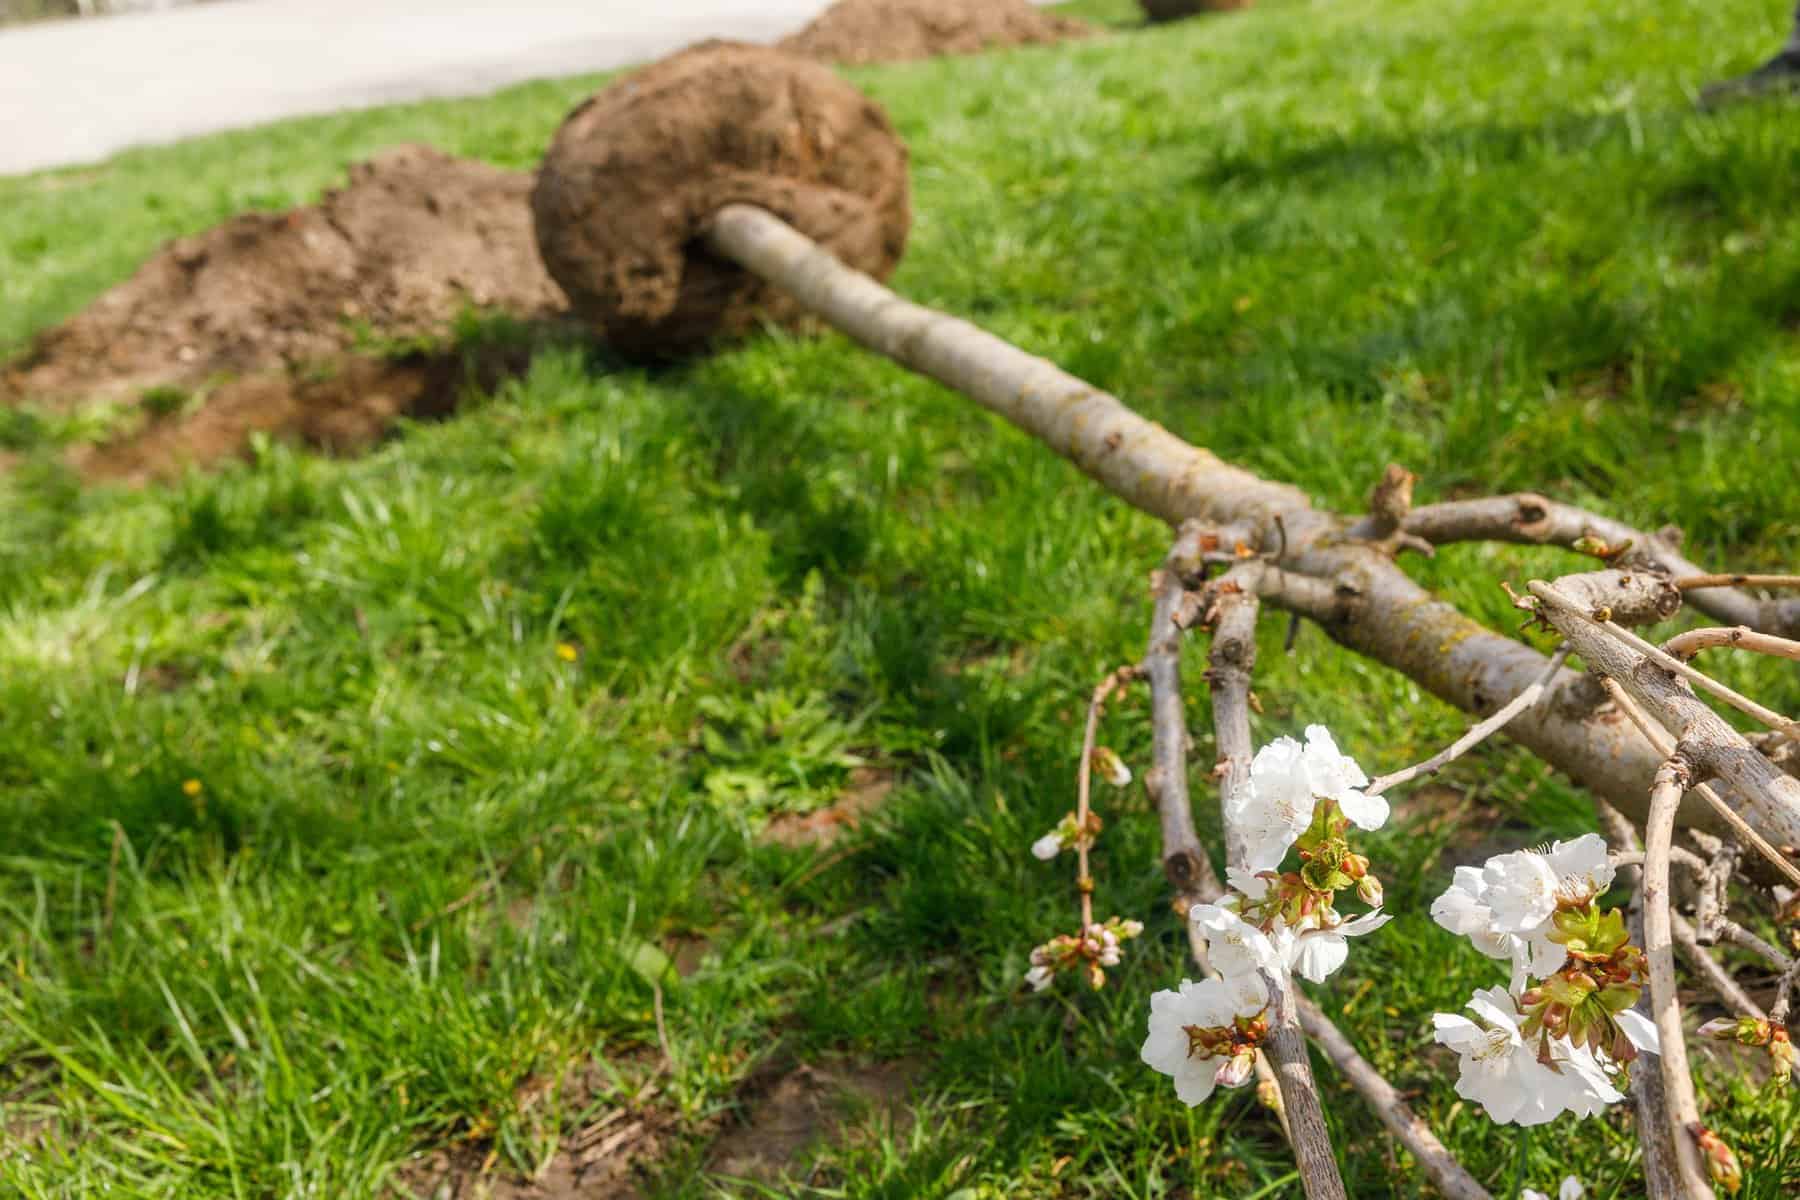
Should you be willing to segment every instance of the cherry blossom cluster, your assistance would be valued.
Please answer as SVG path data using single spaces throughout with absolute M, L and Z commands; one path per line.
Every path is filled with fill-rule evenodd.
M 1143 930 L 1142 923 L 1113 916 L 1103 923 L 1091 923 L 1078 935 L 1060 935 L 1033 949 L 1030 956 L 1031 967 L 1024 979 L 1037 992 L 1050 986 L 1058 972 L 1077 971 L 1085 974 L 1091 987 L 1097 990 L 1105 985 L 1104 969 L 1119 965 L 1121 943 L 1138 936 Z
M 1082 924 L 1077 933 L 1059 935 L 1032 949 L 1025 981 L 1035 992 L 1048 988 L 1060 972 L 1076 972 L 1085 976 L 1091 988 L 1098 989 L 1105 985 L 1105 970 L 1120 963 L 1122 943 L 1138 936 L 1144 928 L 1140 922 L 1114 916 L 1101 923 L 1090 920 L 1093 880 L 1083 873 L 1076 881 L 1082 900 Z M 1033 856 L 1046 862 L 1069 849 L 1084 853 L 1091 848 L 1104 826 L 1101 817 L 1090 809 L 1083 813 L 1071 812 L 1030 846 Z M 1115 752 L 1103 746 L 1094 748 L 1090 763 L 1109 783 L 1121 788 L 1129 785 L 1133 774 Z
M 1480 868 L 1458 867 L 1451 887 L 1432 904 L 1431 915 L 1444 928 L 1469 938 L 1483 954 L 1511 962 L 1510 987 L 1478 989 L 1466 1006 L 1476 1017 L 1434 1013 L 1435 1039 L 1461 1056 L 1457 1094 L 1478 1104 L 1498 1123 L 1543 1124 L 1566 1112 L 1585 1118 L 1624 1098 L 1619 1088 L 1639 1051 L 1659 1052 L 1655 1025 L 1632 1009 L 1648 979 L 1644 951 L 1630 942 L 1621 914 L 1598 904 L 1614 876 L 1603 838 L 1591 834 L 1541 850 L 1524 850 L 1493 856 Z
M 1363 792 L 1369 781 L 1359 766 L 1339 751 L 1327 729 L 1310 726 L 1304 744 L 1286 736 L 1263 747 L 1253 760 L 1247 785 L 1226 800 L 1226 819 L 1242 838 L 1244 865 L 1227 870 L 1231 889 L 1218 903 L 1193 906 L 1188 915 L 1205 944 L 1209 965 L 1222 976 L 1153 995 L 1148 1037 L 1140 1051 L 1143 1062 L 1174 1080 L 1178 1097 L 1190 1105 L 1201 1103 L 1217 1086 L 1233 1087 L 1247 1081 L 1255 1050 L 1265 1033 L 1270 987 L 1284 987 L 1294 971 L 1314 982 L 1323 981 L 1346 962 L 1350 937 L 1374 931 L 1391 918 L 1376 909 L 1348 920 L 1335 908 L 1339 893 L 1352 890 L 1366 903 L 1379 906 L 1382 885 L 1347 839 L 1350 826 L 1375 830 L 1388 819 L 1388 803 Z M 1281 870 L 1292 849 L 1299 865 Z

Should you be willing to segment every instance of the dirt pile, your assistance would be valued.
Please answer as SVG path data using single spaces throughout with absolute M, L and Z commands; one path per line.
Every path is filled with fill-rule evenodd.
M 319 204 L 277 214 L 251 213 L 165 246 L 128 279 L 63 324 L 40 335 L 27 355 L 0 380 L 0 396 L 54 402 L 123 394 L 155 387 L 187 387 L 228 375 L 274 369 L 339 355 L 365 335 L 390 338 L 442 334 L 466 308 L 496 309 L 527 318 L 559 310 L 564 298 L 544 270 L 535 248 L 528 205 L 529 177 L 458 159 L 423 146 L 400 146 L 351 168 L 348 186 L 328 193 Z
M 710 41 L 622 77 L 575 109 L 559 128 L 541 166 L 532 202 L 539 245 L 547 266 L 579 312 L 617 348 L 639 355 L 668 355 L 699 348 L 715 337 L 742 334 L 761 321 L 794 322 L 802 315 L 792 300 L 733 265 L 707 254 L 699 242 L 709 218 L 723 205 L 739 202 L 763 206 L 823 244 L 843 262 L 884 279 L 901 257 L 910 223 L 906 152 L 883 111 L 832 70 L 764 47 Z
M 845 64 L 890 62 L 979 53 L 989 49 L 1025 45 L 1047 45 L 1092 34 L 1095 30 L 1083 22 L 1043 12 L 1024 0 L 840 0 L 808 26 L 778 44 L 781 49 L 797 55 Z
M 139 485 L 178 477 L 186 468 L 245 455 L 258 433 L 278 442 L 297 443 L 332 455 L 352 455 L 380 443 L 402 419 L 427 421 L 448 418 L 468 397 L 485 394 L 528 369 L 532 347 L 519 345 L 452 346 L 385 357 L 350 353 L 305 371 L 266 371 L 231 379 L 207 390 L 200 404 L 183 414 L 151 415 L 137 427 L 102 444 L 77 447 L 64 457 L 84 479 Z

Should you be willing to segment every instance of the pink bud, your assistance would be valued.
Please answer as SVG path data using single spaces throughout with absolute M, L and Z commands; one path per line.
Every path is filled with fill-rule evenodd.
M 1245 1084 L 1254 1074 L 1255 1056 L 1253 1051 L 1245 1050 L 1239 1052 L 1220 1066 L 1215 1075 L 1215 1083 L 1220 1087 L 1234 1088 Z

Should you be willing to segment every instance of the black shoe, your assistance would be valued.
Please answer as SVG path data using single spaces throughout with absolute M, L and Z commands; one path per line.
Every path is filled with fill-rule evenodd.
M 1741 77 L 1708 85 L 1700 94 L 1699 103 L 1702 108 L 1711 109 L 1727 103 L 1770 94 L 1800 91 L 1800 47 L 1784 50 L 1755 70 Z

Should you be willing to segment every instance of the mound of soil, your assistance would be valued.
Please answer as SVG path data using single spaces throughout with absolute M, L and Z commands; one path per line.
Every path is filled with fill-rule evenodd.
M 801 313 L 794 301 L 733 265 L 708 255 L 698 242 L 717 209 L 734 201 L 762 206 L 808 234 L 849 265 L 883 279 L 899 261 L 911 223 L 905 149 L 882 110 L 830 69 L 765 47 L 709 41 L 622 77 L 575 109 L 559 128 L 543 161 L 531 202 L 543 261 L 582 317 L 598 327 L 608 342 L 627 353 L 663 356 L 697 349 L 715 337 L 742 334 L 761 321 L 795 322 Z
M 1092 34 L 1094 28 L 1082 22 L 1040 11 L 1025 0 L 840 0 L 809 25 L 778 44 L 780 49 L 797 55 L 846 64 L 904 61 L 951 55 L 973 54 L 1000 47 L 1051 44 Z
M 101 445 L 80 447 L 66 455 L 69 465 L 86 479 L 139 485 L 178 477 L 186 468 L 246 455 L 257 434 L 338 455 L 359 453 L 380 442 L 401 419 L 435 420 L 449 417 L 467 396 L 486 393 L 528 368 L 532 347 L 520 345 L 417 351 L 393 357 L 347 354 L 304 371 L 266 371 L 230 379 L 208 390 L 201 405 L 185 415 L 153 415 L 135 430 Z
M 63 324 L 40 335 L 26 356 L 0 379 L 0 398 L 66 401 L 172 387 L 336 357 L 366 335 L 401 337 L 440 335 L 468 308 L 500 310 L 526 318 L 559 310 L 564 300 L 536 253 L 528 204 L 530 177 L 458 159 L 424 146 L 400 146 L 351 168 L 348 186 L 328 193 L 319 204 L 278 214 L 252 213 L 166 245 L 130 278 Z

